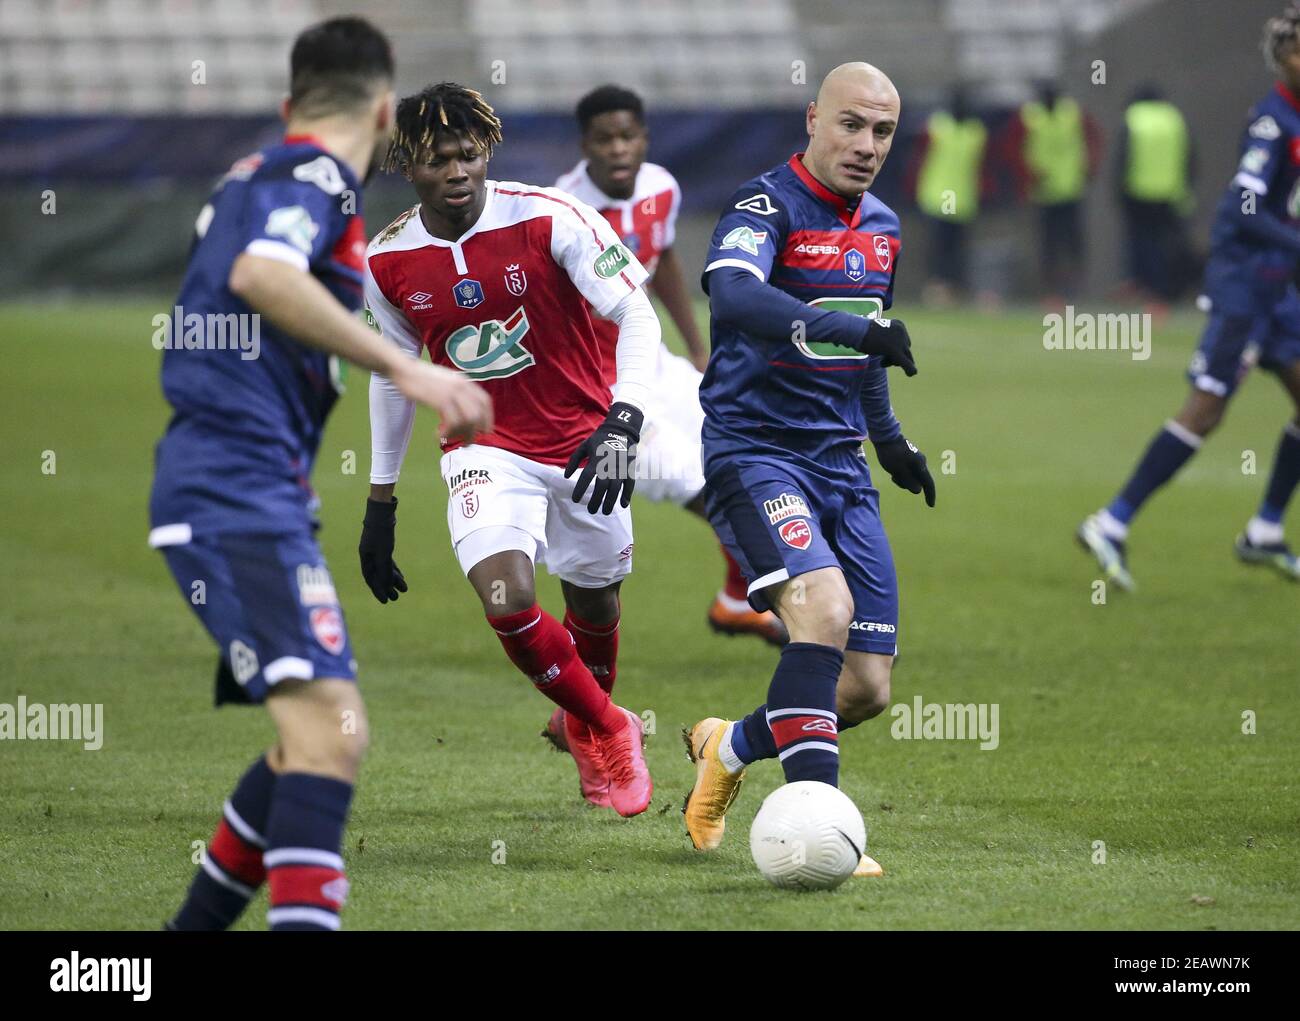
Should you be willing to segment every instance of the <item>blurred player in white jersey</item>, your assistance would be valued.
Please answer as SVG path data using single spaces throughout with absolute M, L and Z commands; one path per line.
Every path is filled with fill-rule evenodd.
M 646 160 L 648 137 L 642 101 L 635 93 L 615 85 L 604 85 L 581 98 L 575 111 L 582 133 L 583 160 L 558 180 L 555 186 L 600 211 L 650 275 L 649 287 L 664 305 L 685 342 L 690 360 L 673 354 L 661 344 L 658 351 L 646 428 L 640 440 L 636 470 L 638 493 L 653 501 L 671 501 L 707 520 L 701 452 L 702 413 L 698 391 L 709 354 L 697 326 L 685 280 L 673 246 L 681 196 L 679 185 L 666 168 Z M 754 634 L 777 646 L 789 640 L 781 620 L 770 611 L 758 612 L 749 605 L 744 574 L 725 548 L 719 547 L 726 562 L 726 579 L 709 610 L 708 621 L 715 631 L 730 634 Z M 596 320 L 596 332 L 603 351 L 606 381 L 613 383 L 616 367 L 613 355 L 619 331 L 612 322 Z
M 479 381 L 500 407 L 493 430 L 469 444 L 442 443 L 441 471 L 449 492 L 448 523 L 455 552 L 510 660 L 557 706 L 558 740 L 576 759 L 584 798 L 628 816 L 646 810 L 653 790 L 642 752 L 640 718 L 612 703 L 622 578 L 631 570 L 633 465 L 660 342 L 660 324 L 641 286 L 647 274 L 597 212 L 555 189 L 486 179 L 488 159 L 501 138 L 501 124 L 479 92 L 444 82 L 400 102 L 386 169 L 399 170 L 413 185 L 420 200 L 372 241 L 365 260 L 366 305 L 383 335 L 417 359 L 426 348 L 431 359 Z M 360 549 L 363 575 L 379 601 L 387 602 L 408 588 L 393 560 L 397 479 L 413 425 L 414 406 L 378 374 L 371 381 L 372 484 Z M 537 606 L 534 564 L 544 562 L 561 580 L 566 606 L 563 624 Z M 611 396 L 589 310 L 613 323 L 617 369 Z

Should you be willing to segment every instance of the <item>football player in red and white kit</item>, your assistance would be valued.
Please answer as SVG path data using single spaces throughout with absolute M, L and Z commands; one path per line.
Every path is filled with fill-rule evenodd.
M 647 424 L 639 445 L 636 467 L 637 493 L 653 501 L 672 501 L 706 520 L 701 448 L 702 413 L 697 392 L 709 354 L 697 327 L 682 270 L 673 247 L 682 194 L 676 180 L 666 168 L 646 160 L 648 137 L 642 101 L 635 93 L 615 85 L 603 85 L 583 97 L 576 106 L 584 159 L 558 180 L 555 186 L 599 210 L 651 276 L 649 287 L 664 305 L 686 344 L 689 360 L 673 354 L 661 343 L 656 356 Z M 709 610 L 708 619 L 714 630 L 729 634 L 755 634 L 777 646 L 789 640 L 782 621 L 769 611 L 758 613 L 748 603 L 746 581 L 736 561 L 720 546 L 726 565 L 726 579 Z M 596 332 L 604 355 L 606 380 L 613 383 L 616 369 L 614 354 L 619 332 L 612 322 L 596 321 Z M 559 733 L 554 718 L 548 733 Z
M 373 239 L 366 254 L 366 306 L 383 334 L 415 358 L 426 348 L 434 363 L 458 369 L 485 387 L 498 409 L 493 430 L 469 444 L 442 443 L 441 473 L 449 489 L 448 523 L 455 552 L 510 660 L 565 712 L 565 739 L 577 762 L 584 798 L 629 816 L 646 810 L 653 788 L 642 753 L 640 719 L 611 701 L 619 623 L 619 586 L 630 569 L 633 545 L 630 511 L 635 453 L 660 340 L 659 322 L 641 286 L 647 274 L 597 212 L 555 189 L 487 179 L 487 161 L 501 138 L 500 122 L 478 92 L 443 82 L 401 102 L 386 168 L 400 170 L 413 184 L 420 202 Z M 360 549 L 364 578 L 381 603 L 408 588 L 393 560 L 396 484 L 413 425 L 414 407 L 381 375 L 371 379 L 372 484 Z M 538 607 L 534 590 L 537 561 L 560 577 L 567 609 L 563 624 Z M 616 372 L 612 398 L 591 317 L 593 311 L 616 325 Z

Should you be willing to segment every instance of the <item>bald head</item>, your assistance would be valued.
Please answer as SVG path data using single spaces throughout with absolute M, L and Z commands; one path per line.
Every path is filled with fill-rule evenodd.
M 869 63 L 857 61 L 840 64 L 825 75 L 815 102 L 820 107 L 835 106 L 859 100 L 864 100 L 883 105 L 891 105 L 896 114 L 901 104 L 899 96 L 892 82 L 884 72 Z
M 809 105 L 806 118 L 810 142 L 804 159 L 805 165 L 825 186 L 845 198 L 855 197 L 870 187 L 888 155 L 898 123 L 901 104 L 898 93 L 889 77 L 873 65 L 863 62 L 848 62 L 835 67 L 824 78 L 815 101 Z

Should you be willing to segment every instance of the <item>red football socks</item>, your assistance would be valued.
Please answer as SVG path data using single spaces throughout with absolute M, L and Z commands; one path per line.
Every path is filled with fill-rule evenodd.
M 573 638 L 561 623 L 535 604 L 530 608 L 518 613 L 487 618 L 511 661 L 528 676 L 543 694 L 578 719 L 604 733 L 611 733 L 626 725 L 626 719 L 594 677 L 577 652 Z
M 578 617 L 567 608 L 563 624 L 573 637 L 579 657 L 591 672 L 602 689 L 611 694 L 616 679 L 619 638 L 619 617 L 606 624 L 593 624 Z

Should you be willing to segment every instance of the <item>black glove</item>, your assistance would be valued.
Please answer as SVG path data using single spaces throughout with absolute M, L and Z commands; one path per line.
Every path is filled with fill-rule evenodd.
M 883 367 L 900 366 L 908 377 L 913 376 L 918 372 L 911 354 L 910 336 L 903 322 L 897 319 L 872 318 L 867 320 L 867 324 L 862 336 L 857 342 L 849 345 L 862 353 L 881 356 Z
M 936 490 L 934 481 L 928 469 L 925 456 L 908 440 L 901 436 L 893 440 L 874 444 L 878 461 L 896 485 L 912 493 L 924 492 L 927 505 L 931 507 L 935 505 Z
M 617 501 L 625 508 L 629 505 L 635 484 L 633 468 L 644 415 L 631 404 L 616 402 L 612 406 L 604 422 L 575 450 L 566 467 L 564 475 L 568 479 L 586 461 L 573 490 L 573 502 L 581 502 L 588 486 L 594 484 L 587 508 L 591 514 L 611 514 Z
M 408 592 L 408 587 L 402 574 L 393 560 L 396 518 L 395 512 L 398 502 L 395 497 L 390 503 L 368 499 L 359 548 L 361 570 L 366 583 L 379 602 L 397 601 L 399 592 Z

